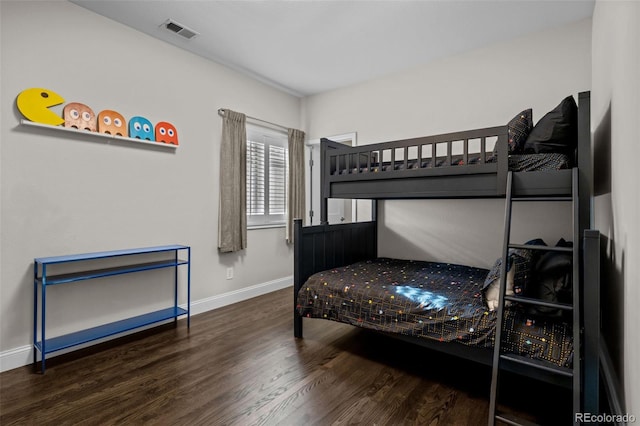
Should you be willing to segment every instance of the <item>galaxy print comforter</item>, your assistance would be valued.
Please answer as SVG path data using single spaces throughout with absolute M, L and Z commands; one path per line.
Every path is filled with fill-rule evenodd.
M 483 284 L 489 270 L 461 265 L 383 258 L 379 258 L 313 274 L 300 289 L 297 298 L 297 308 L 302 317 L 323 318 L 379 331 L 489 348 L 493 347 L 495 338 L 496 312 L 488 311 L 482 296 Z M 502 345 L 505 351 L 547 361 L 563 367 L 571 367 L 573 351 L 571 326 L 565 322 L 531 318 L 514 307 L 505 310 L 506 324 Z

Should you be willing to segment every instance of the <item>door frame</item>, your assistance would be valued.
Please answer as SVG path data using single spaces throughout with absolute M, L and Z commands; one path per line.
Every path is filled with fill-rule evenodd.
M 320 223 L 319 215 L 320 205 L 317 206 L 317 211 L 314 211 L 313 201 L 313 197 L 318 195 L 313 192 L 314 179 L 313 174 L 314 167 L 320 167 L 320 164 L 313 164 L 313 156 L 314 150 L 320 151 L 320 138 L 308 140 L 306 143 L 305 158 L 308 169 L 306 184 L 306 223 L 310 225 L 316 225 Z M 351 132 L 336 135 L 323 137 L 339 143 L 351 142 L 351 146 L 357 146 L 357 132 Z M 357 204 L 356 200 L 351 200 L 351 222 L 357 222 Z M 319 192 L 320 185 L 317 186 Z M 320 175 L 318 172 L 318 181 Z

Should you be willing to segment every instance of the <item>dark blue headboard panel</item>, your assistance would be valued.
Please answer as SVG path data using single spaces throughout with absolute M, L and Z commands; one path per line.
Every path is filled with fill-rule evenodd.
M 330 225 L 323 225 L 303 227 L 301 220 L 296 220 L 294 230 L 295 247 L 294 252 L 294 309 L 295 313 L 297 294 L 299 289 L 310 276 L 317 272 L 357 262 L 363 260 L 375 258 L 377 254 L 377 225 L 375 221 Z M 294 333 L 296 337 L 302 337 L 302 319 L 296 312 Z

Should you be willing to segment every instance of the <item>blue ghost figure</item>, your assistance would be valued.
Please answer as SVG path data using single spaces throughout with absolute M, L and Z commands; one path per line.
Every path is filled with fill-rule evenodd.
M 137 116 L 131 118 L 129 122 L 129 137 L 136 138 L 144 140 L 155 141 L 154 130 L 152 123 L 147 119 L 143 117 Z

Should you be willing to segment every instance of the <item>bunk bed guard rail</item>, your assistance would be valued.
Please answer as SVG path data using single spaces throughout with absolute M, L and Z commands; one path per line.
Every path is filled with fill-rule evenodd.
M 322 171 L 322 198 L 356 198 L 363 199 L 416 198 L 488 197 L 505 196 L 506 173 L 508 169 L 507 126 L 492 127 L 396 141 L 351 147 L 325 139 L 321 141 Z

